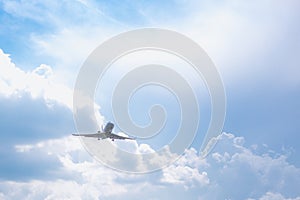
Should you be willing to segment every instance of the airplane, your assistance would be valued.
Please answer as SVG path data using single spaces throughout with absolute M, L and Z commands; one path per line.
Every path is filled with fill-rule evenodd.
M 124 140 L 126 139 L 131 140 L 135 140 L 135 138 L 120 136 L 116 134 L 112 133 L 113 127 L 114 129 L 114 124 L 110 122 L 108 122 L 102 131 L 98 131 L 97 133 L 87 134 L 71 134 L 74 136 L 92 137 L 98 138 L 98 140 L 103 139 L 105 139 L 110 138 L 113 142 L 116 139 Z

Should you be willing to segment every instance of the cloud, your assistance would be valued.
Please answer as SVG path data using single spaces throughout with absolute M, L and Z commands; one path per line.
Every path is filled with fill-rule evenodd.
M 1 178 L 5 180 L 7 179 L 16 180 L 14 179 L 25 180 L 32 176 L 41 177 L 51 174 L 51 170 L 59 164 L 52 155 L 43 156 L 37 153 L 35 158 L 30 156 L 24 157 L 19 154 L 19 152 L 27 152 L 32 148 L 29 146 L 19 149 L 17 153 L 13 148 L 14 144 L 35 142 L 52 138 L 58 138 L 68 134 L 74 131 L 73 119 L 71 110 L 72 106 L 72 90 L 64 85 L 56 82 L 52 79 L 55 74 L 50 66 L 43 64 L 30 71 L 25 71 L 15 65 L 11 60 L 8 54 L 5 54 L 0 48 L 0 60 L 1 64 L 0 73 L 0 100 L 1 104 L 0 111 L 0 116 L 1 120 L 0 127 L 1 131 L 0 138 L 0 154 L 2 158 L 0 162 L 0 169 Z M 22 162 L 22 169 L 18 166 Z M 44 168 L 50 170 L 45 172 Z
M 258 199 L 261 200 L 299 200 L 300 198 L 300 197 L 292 198 L 286 198 L 282 195 L 280 193 L 276 193 L 268 192 L 267 193 L 263 195 L 263 196 Z
M 37 154 L 41 154 L 45 156 L 55 155 L 60 164 L 55 171 L 57 177 L 61 178 L 53 181 L 49 180 L 42 181 L 38 180 L 33 180 L 26 182 L 16 182 L 8 181 L 0 183 L 6 188 L 16 187 L 20 188 L 13 193 L 7 194 L 14 198 L 24 194 L 29 188 L 31 193 L 25 195 L 26 197 L 37 198 L 41 197 L 46 198 L 87 198 L 98 199 L 98 197 L 105 197 L 119 195 L 126 193 L 130 191 L 134 193 L 139 191 L 139 188 L 146 187 L 147 184 L 139 186 L 139 184 L 135 185 L 136 180 L 140 183 L 143 180 L 138 176 L 118 172 L 101 165 L 96 161 L 90 157 L 80 144 L 80 139 L 71 136 L 60 139 L 54 139 L 30 145 L 16 145 L 14 149 L 25 157 L 32 156 L 38 159 Z M 76 190 L 75 194 L 72 190 Z
M 180 159 L 171 165 L 159 171 L 146 174 L 131 174 L 119 172 L 106 167 L 96 161 L 83 149 L 78 138 L 70 136 L 59 139 L 47 140 L 33 144 L 21 144 L 15 145 L 15 152 L 26 158 L 31 157 L 38 159 L 52 155 L 58 164 L 51 170 L 55 178 L 47 179 L 32 178 L 25 182 L 19 181 L 1 181 L 0 193 L 5 198 L 16 198 L 20 197 L 33 199 L 46 198 L 71 198 L 80 199 L 84 198 L 101 199 L 122 199 L 126 193 L 131 199 L 150 198 L 166 198 L 181 199 L 183 194 L 186 198 L 193 199 L 197 198 L 204 199 L 223 199 L 227 198 L 236 199 L 300 199 L 300 194 L 297 188 L 299 184 L 300 169 L 288 163 L 287 156 L 281 154 L 272 157 L 268 152 L 257 154 L 244 146 L 244 138 L 234 136 L 233 134 L 223 133 L 213 152 L 204 159 L 200 157 L 195 149 L 187 149 Z
M 266 192 L 264 195 L 259 198 L 259 200 L 299 200 L 300 198 L 300 197 L 291 198 L 287 198 L 285 197 L 281 194 L 280 193 Z M 248 198 L 250 199 L 246 199 L 249 200 L 255 200 L 251 198 Z
M 186 150 L 182 156 L 173 164 L 168 167 L 164 168 L 163 167 L 161 181 L 165 183 L 183 185 L 185 189 L 196 187 L 196 188 L 201 187 L 208 186 L 210 182 L 207 172 L 205 170 L 209 165 L 207 162 L 207 160 L 202 158 L 201 156 L 197 155 L 197 151 L 193 148 L 191 148 Z
M 168 23 L 168 27 L 179 31 L 187 35 L 194 40 L 204 48 L 217 66 L 227 87 L 232 87 L 236 89 L 248 84 L 257 86 L 266 83 L 272 82 L 269 87 L 292 87 L 299 84 L 299 80 L 293 74 L 299 74 L 299 70 L 296 66 L 300 59 L 295 56 L 295 52 L 300 52 L 299 45 L 295 45 L 295 41 L 299 41 L 299 28 L 298 24 L 299 12 L 296 10 L 300 7 L 299 2 L 293 0 L 286 3 L 279 1 L 272 3 L 266 0 L 249 2 L 243 1 L 238 2 L 233 0 L 229 0 L 224 2 L 200 1 L 185 1 L 184 8 L 189 11 L 181 15 L 182 24 L 177 21 Z
M 30 96 L 34 100 L 41 100 L 45 101 L 47 106 L 50 108 L 54 106 L 60 106 L 65 107 L 72 111 L 73 107 L 73 89 L 68 86 L 64 81 L 59 81 L 59 78 L 57 78 L 57 73 L 53 71 L 52 67 L 47 65 L 43 64 L 30 71 L 25 71 L 15 65 L 11 60 L 9 55 L 4 53 L 0 48 L 0 59 L 1 63 L 0 76 L 0 95 L 6 98 L 17 98 L 21 99 L 26 96 Z M 93 123 L 98 125 L 103 123 L 103 118 L 99 112 L 100 106 L 94 103 L 93 107 L 91 111 L 89 110 L 88 114 L 90 115 L 91 113 L 95 115 L 97 122 Z M 88 120 L 90 116 L 85 116 Z M 98 127 L 94 128 L 97 129 Z
M 212 183 L 215 182 L 215 187 L 219 190 L 218 194 L 224 196 L 235 199 L 248 198 L 250 197 L 257 198 L 268 191 L 276 191 L 276 192 L 286 196 L 300 196 L 295 186 L 297 177 L 300 175 L 300 169 L 288 163 L 286 155 L 279 154 L 271 156 L 267 151 L 261 154 L 257 154 L 244 146 L 243 145 L 243 138 L 233 136 L 235 135 L 224 133 L 220 141 L 212 153 L 207 159 L 211 167 L 209 169 L 207 173 Z M 237 190 L 234 188 L 240 188 Z
M 0 49 L 1 72 L 0 75 L 0 94 L 1 94 L 7 97 L 12 95 L 17 96 L 21 96 L 25 93 L 29 94 L 34 99 L 39 98 L 43 98 L 50 106 L 52 101 L 53 101 L 69 108 L 72 109 L 72 90 L 64 85 L 57 83 L 53 80 L 53 71 L 51 67 L 47 65 L 42 64 L 33 70 L 28 72 L 23 71 L 22 69 L 17 67 L 11 60 L 8 54 L 6 54 Z
M 200 173 L 197 168 L 193 168 L 185 166 L 170 166 L 163 171 L 163 176 L 161 180 L 163 183 L 178 184 L 182 184 L 187 189 L 190 187 L 196 187 L 194 186 L 198 184 L 201 186 L 210 184 L 209 183 L 209 179 L 206 172 L 204 172 Z
M 33 176 L 38 177 L 45 176 L 44 169 L 50 169 L 54 167 L 58 164 L 52 155 L 37 154 L 33 157 L 29 155 L 26 157 L 22 156 L 19 152 L 28 152 L 32 147 L 29 145 L 26 147 L 19 148 L 17 153 L 14 149 L 13 146 L 17 144 L 26 144 L 46 140 L 50 138 L 59 138 L 69 134 L 74 131 L 72 114 L 68 108 L 55 104 L 50 107 L 48 107 L 43 99 L 34 99 L 27 95 L 23 95 L 22 98 L 16 97 L 12 97 L 8 98 L 0 96 L 0 116 L 1 120 L 0 127 L 1 131 L 0 138 L 0 154 L 1 158 L 0 163 L 0 175 L 1 179 L 5 179 L 22 180 L 27 179 Z M 20 163 L 22 163 L 22 167 L 20 167 Z

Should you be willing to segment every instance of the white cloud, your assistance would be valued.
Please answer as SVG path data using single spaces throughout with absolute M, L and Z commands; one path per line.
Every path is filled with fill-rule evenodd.
M 221 73 L 226 84 L 234 87 L 238 87 L 242 84 L 236 84 L 237 82 L 245 84 L 252 80 L 248 80 L 249 74 L 253 75 L 255 82 L 262 78 L 272 81 L 274 85 L 278 84 L 280 86 L 284 85 L 290 87 L 296 84 L 299 85 L 299 78 L 297 82 L 294 74 L 299 74 L 299 68 L 294 67 L 299 63 L 299 59 L 294 56 L 294 52 L 299 52 L 299 45 L 293 45 L 295 41 L 299 41 L 299 28 L 294 24 L 298 24 L 299 12 L 296 11 L 299 7 L 299 2 L 293 0 L 286 3 L 280 1 L 272 2 L 267 0 L 259 1 L 240 1 L 230 0 L 225 2 L 201 1 L 188 1 L 185 7 L 189 8 L 189 13 L 185 17 L 184 23 L 179 25 L 173 24 L 174 28 L 185 33 L 198 42 L 205 49 L 216 64 Z M 258 74 L 262 74 L 261 78 Z
M 33 146 L 31 145 L 16 145 L 15 148 L 17 152 L 22 152 L 20 153 L 27 152 L 28 152 L 33 149 Z
M 49 105 L 51 105 L 51 101 L 54 101 L 67 107 L 72 110 L 72 90 L 66 86 L 62 84 L 55 82 L 53 78 L 54 75 L 51 67 L 47 65 L 42 64 L 33 70 L 26 72 L 16 66 L 11 60 L 8 54 L 5 54 L 0 48 L 0 59 L 1 63 L 0 76 L 0 94 L 7 96 L 15 95 L 18 96 L 22 96 L 23 93 L 28 93 L 34 98 L 44 98 Z
M 106 188 L 102 186 L 97 188 L 97 185 L 81 184 L 77 182 L 73 181 L 60 180 L 52 181 L 42 181 L 34 180 L 27 182 L 11 182 L 9 181 L 0 183 L 0 185 L 11 189 L 8 189 L 9 193 L 4 196 L 4 199 L 16 199 L 20 198 L 25 199 L 97 199 L 100 197 L 104 197 L 108 196 L 112 193 L 123 192 L 124 194 L 124 191 L 115 185 L 114 190 L 112 190 L 109 186 Z M 103 190 L 99 190 L 99 188 L 103 188 Z
M 282 194 L 278 193 L 268 192 L 267 193 L 263 195 L 263 196 L 258 199 L 261 200 L 300 200 L 300 197 L 292 198 L 285 198 Z
M 209 178 L 205 169 L 209 167 L 209 164 L 208 164 L 206 159 L 202 159 L 197 153 L 195 149 L 191 148 L 191 149 L 186 150 L 182 156 L 173 164 L 168 167 L 164 168 L 163 167 L 161 181 L 166 183 L 175 184 L 181 184 L 187 189 L 191 187 L 208 186 L 209 184 Z
M 209 179 L 206 172 L 199 172 L 197 168 L 193 168 L 186 166 L 177 166 L 171 165 L 171 166 L 164 169 L 163 172 L 163 176 L 160 180 L 165 183 L 176 184 L 181 184 L 187 189 L 190 187 L 201 186 L 208 185 L 209 183 Z
M 57 103 L 66 107 L 72 110 L 73 108 L 73 89 L 69 87 L 64 83 L 59 81 L 60 78 L 57 78 L 57 74 L 53 71 L 52 67 L 44 64 L 42 64 L 31 71 L 25 71 L 15 65 L 11 60 L 8 54 L 5 54 L 0 48 L 0 60 L 1 64 L 0 73 L 0 94 L 7 97 L 14 96 L 21 98 L 25 94 L 30 94 L 31 97 L 35 99 L 38 98 L 44 99 L 47 104 L 50 108 L 53 104 Z M 91 111 L 95 116 L 96 120 L 95 124 L 100 125 L 103 123 L 103 118 L 99 112 L 100 108 L 99 104 L 94 103 L 93 107 Z M 87 101 L 82 100 L 83 103 Z M 92 99 L 91 102 L 94 102 Z
M 271 157 L 268 152 L 258 155 L 254 153 L 243 145 L 244 138 L 234 136 L 233 134 L 223 133 L 218 143 L 211 154 L 204 159 L 199 156 L 195 149 L 189 149 L 183 154 L 181 158 L 171 165 L 159 171 L 146 174 L 131 174 L 119 172 L 106 167 L 100 164 L 87 154 L 80 144 L 79 139 L 71 136 L 64 138 L 44 141 L 33 144 L 16 145 L 14 149 L 25 157 L 29 156 L 33 157 L 37 154 L 41 156 L 53 155 L 60 162 L 60 167 L 55 171 L 58 179 L 44 180 L 33 179 L 27 182 L 15 181 L 4 181 L 0 182 L 1 187 L 0 191 L 5 198 L 17 198 L 22 196 L 26 199 L 55 198 L 90 198 L 92 199 L 103 198 L 121 199 L 126 194 L 130 193 L 134 199 L 156 197 L 168 193 L 169 195 L 176 194 L 185 194 L 186 198 L 193 199 L 197 198 L 204 199 L 226 199 L 292 199 L 296 200 L 300 199 L 300 194 L 296 187 L 300 184 L 298 178 L 300 175 L 300 169 L 288 163 L 285 155 Z M 143 144 L 135 145 L 136 151 L 139 149 L 145 149 L 148 151 L 153 151 L 149 145 Z M 174 199 L 180 199 L 180 195 L 172 197 Z
M 16 145 L 15 147 L 16 151 L 21 152 L 41 151 L 49 152 L 53 154 L 60 155 L 80 150 L 80 151 L 84 151 L 79 140 L 74 138 L 75 137 L 63 137 L 65 138 L 56 139 L 52 139 L 44 141 L 39 142 L 35 144 Z
M 292 197 L 300 195 L 297 189 L 294 185 L 298 185 L 300 181 L 295 178 L 300 176 L 300 169 L 287 162 L 287 156 L 283 154 L 277 154 L 274 156 L 267 151 L 259 155 L 255 153 L 249 148 L 243 147 L 243 138 L 235 137 L 231 134 L 222 134 L 222 139 L 221 139 L 212 153 L 207 159 L 210 166 L 207 170 L 208 176 L 214 186 L 209 188 L 213 190 L 209 192 L 211 193 L 219 194 L 223 199 L 223 197 L 235 199 L 243 199 L 251 197 L 256 199 L 268 191 L 274 191 L 288 197 Z M 238 191 L 234 189 L 238 187 Z

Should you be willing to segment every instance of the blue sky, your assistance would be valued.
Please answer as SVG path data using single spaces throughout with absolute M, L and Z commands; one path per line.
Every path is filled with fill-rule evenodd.
M 59 198 L 72 199 L 147 199 L 261 199 L 300 199 L 300 193 L 296 186 L 300 184 L 299 134 L 300 108 L 300 72 L 299 65 L 300 41 L 299 2 L 295 0 L 283 1 L 182 1 L 76 1 L 12 1 L 0 2 L 0 129 L 0 199 L 55 199 Z M 198 154 L 203 136 L 201 130 L 192 145 L 179 160 L 168 167 L 153 173 L 139 175 L 118 172 L 104 166 L 93 159 L 85 150 L 78 139 L 71 136 L 76 130 L 72 112 L 72 94 L 76 78 L 80 68 L 86 58 L 97 46 L 110 37 L 125 31 L 146 27 L 154 27 L 171 29 L 186 35 L 202 46 L 215 63 L 222 77 L 227 97 L 227 111 L 223 132 L 217 145 L 205 159 L 201 159 Z M 144 114 L 144 109 L 157 100 L 162 104 L 167 103 L 166 109 L 171 112 L 164 134 L 170 134 L 178 127 L 178 117 L 171 117 L 177 113 L 176 100 L 168 102 L 167 97 L 161 99 L 154 95 L 163 91 L 153 89 L 136 94 L 137 107 L 131 109 L 139 124 L 146 124 L 149 119 Z M 97 114 L 99 122 L 113 120 L 106 93 L 112 86 L 97 89 L 96 100 L 100 107 Z M 165 136 L 146 144 L 142 141 L 128 143 L 128 148 L 138 151 L 149 148 L 154 149 L 170 139 L 170 135 Z M 206 124 L 210 109 L 205 98 L 201 107 Z M 148 92 L 154 96 L 150 99 L 143 96 Z M 203 87 L 194 83 L 195 88 Z

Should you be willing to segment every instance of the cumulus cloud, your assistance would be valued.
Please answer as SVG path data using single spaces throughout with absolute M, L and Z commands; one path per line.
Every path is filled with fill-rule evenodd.
M 45 100 L 46 104 L 50 107 L 57 104 L 66 107 L 70 110 L 74 109 L 73 108 L 73 89 L 61 82 L 58 82 L 56 75 L 53 71 L 52 67 L 46 64 L 42 64 L 31 71 L 25 71 L 15 65 L 10 58 L 9 54 L 5 54 L 0 48 L 0 60 L 1 64 L 0 73 L 0 95 L 7 97 L 17 97 L 21 98 L 23 96 L 30 95 L 34 99 L 41 99 Z M 92 108 L 88 107 L 89 110 L 87 114 L 89 115 L 94 114 L 97 121 L 92 123 L 98 126 L 93 128 L 96 129 L 103 123 L 103 118 L 99 111 L 100 107 L 98 104 L 94 103 Z M 91 116 L 83 116 L 88 120 Z M 86 119 L 83 121 L 87 123 Z M 91 102 L 95 102 L 92 99 Z
M 53 71 L 51 67 L 47 65 L 42 64 L 33 70 L 27 72 L 16 66 L 11 60 L 8 54 L 5 54 L 0 48 L 0 60 L 1 64 L 0 75 L 0 94 L 5 96 L 9 96 L 13 95 L 20 96 L 25 93 L 29 93 L 33 98 L 44 98 L 51 106 L 51 101 L 54 101 L 67 107 L 70 109 L 72 108 L 72 90 L 68 87 L 62 84 L 56 83 L 53 79 Z
M 0 193 L 5 198 L 17 198 L 21 196 L 26 199 L 52 198 L 62 198 L 121 199 L 127 194 L 134 199 L 156 197 L 171 197 L 179 200 L 183 194 L 190 199 L 223 199 L 227 198 L 234 199 L 299 199 L 300 195 L 297 186 L 299 185 L 300 169 L 288 163 L 286 155 L 271 156 L 266 152 L 262 154 L 256 154 L 250 149 L 243 145 L 244 138 L 234 136 L 233 134 L 223 133 L 213 152 L 203 159 L 194 148 L 187 149 L 180 159 L 167 167 L 155 172 L 144 174 L 129 174 L 113 170 L 99 163 L 88 154 L 81 145 L 79 139 L 70 136 L 60 139 L 53 139 L 31 144 L 21 144 L 15 145 L 15 151 L 25 157 L 30 156 L 54 156 L 59 163 L 54 173 L 57 178 L 44 180 L 32 179 L 26 182 L 16 181 L 1 181 Z M 136 150 L 145 148 L 145 144 L 135 145 Z M 148 145 L 146 149 L 152 149 Z
M 14 182 L 10 181 L 2 182 L 1 184 L 6 192 L 10 192 L 10 187 L 17 187 L 19 188 L 12 193 L 6 193 L 7 197 L 16 198 L 29 191 L 31 191 L 24 196 L 35 199 L 40 197 L 53 199 L 54 198 L 73 198 L 77 199 L 88 198 L 97 199 L 112 196 L 117 196 L 128 192 L 137 193 L 140 189 L 152 184 L 154 183 L 147 183 L 141 184 L 143 181 L 140 176 L 117 172 L 100 164 L 89 155 L 83 148 L 79 139 L 71 136 L 59 139 L 48 140 L 34 144 L 18 145 L 14 146 L 16 151 L 26 157 L 29 156 L 36 156 L 37 154 L 41 154 L 45 156 L 55 155 L 57 160 L 61 163 L 61 166 L 56 169 L 56 176 L 62 177 L 59 179 L 54 181 L 48 180 L 44 181 L 34 180 L 27 182 Z M 76 192 L 72 192 L 72 190 L 76 190 Z
M 247 148 L 243 145 L 244 141 L 244 138 L 236 137 L 232 134 L 223 133 L 220 141 L 216 146 L 216 147 L 207 160 L 211 167 L 207 169 L 210 180 L 214 180 L 216 194 L 221 195 L 218 197 L 225 197 L 236 199 L 245 199 L 250 197 L 257 198 L 261 196 L 268 191 L 274 191 L 288 197 L 292 197 L 299 196 L 299 191 L 298 193 L 295 184 L 299 184 L 297 179 L 300 175 L 300 169 L 288 163 L 286 155 L 278 153 L 277 155 L 269 154 L 269 151 L 259 154 L 254 153 L 251 149 Z M 236 188 L 240 188 L 237 191 Z
M 193 168 L 186 166 L 175 166 L 173 165 L 163 170 L 163 176 L 161 180 L 161 181 L 165 183 L 176 184 L 181 184 L 187 189 L 190 187 L 194 187 L 199 184 L 200 185 L 201 186 L 210 184 L 209 183 L 209 179 L 206 172 L 199 172 L 197 168 Z M 198 184 L 194 184 L 197 183 L 199 183 Z

